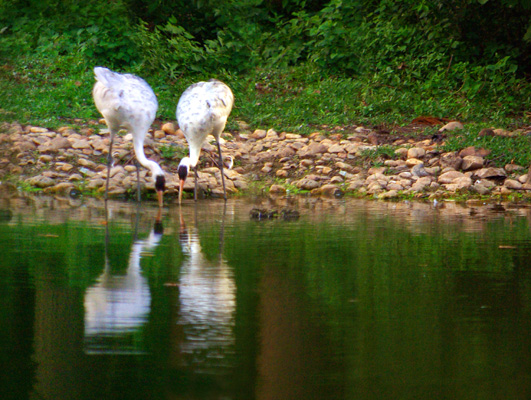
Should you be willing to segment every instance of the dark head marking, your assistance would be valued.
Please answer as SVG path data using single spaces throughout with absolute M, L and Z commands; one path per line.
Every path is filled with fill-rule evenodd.
M 165 189 L 165 177 L 162 175 L 157 175 L 156 178 L 155 183 L 155 187 L 156 191 L 164 191 Z
M 188 167 L 185 165 L 179 165 L 178 170 L 177 172 L 180 179 L 184 181 L 186 178 L 188 174 Z

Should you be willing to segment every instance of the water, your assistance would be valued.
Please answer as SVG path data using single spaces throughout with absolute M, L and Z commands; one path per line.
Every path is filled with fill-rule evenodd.
M 531 399 L 531 212 L 530 208 L 488 205 L 464 206 L 451 203 L 384 203 L 375 201 L 302 199 L 280 200 L 255 200 L 203 201 L 165 208 L 160 216 L 153 204 L 110 203 L 107 217 L 103 203 L 95 200 L 36 199 L 0 199 L 0 391 L 2 399 L 484 399 Z M 251 220 L 250 210 L 254 207 L 298 210 L 300 219 Z

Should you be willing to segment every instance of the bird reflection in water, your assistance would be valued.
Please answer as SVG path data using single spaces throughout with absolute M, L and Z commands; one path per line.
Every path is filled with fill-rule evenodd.
M 147 238 L 142 240 L 135 240 L 132 246 L 125 274 L 112 274 L 107 252 L 108 242 L 108 227 L 106 227 L 105 266 L 104 272 L 100 275 L 95 284 L 87 289 L 84 300 L 85 314 L 85 325 L 84 329 L 85 345 L 85 352 L 90 353 L 136 354 L 144 352 L 135 335 L 147 320 L 150 312 L 151 302 L 151 295 L 147 280 L 142 274 L 140 262 L 143 257 L 152 253 L 158 245 L 163 235 L 163 226 L 161 220 L 161 209 L 159 208 L 154 227 Z
M 179 345 L 180 360 L 188 367 L 192 367 L 197 371 L 209 372 L 220 367 L 227 367 L 229 362 L 228 358 L 233 351 L 234 343 L 233 331 L 236 302 L 236 288 L 232 272 L 222 256 L 225 209 L 224 209 L 219 241 L 220 245 L 219 256 L 214 260 L 209 260 L 202 251 L 200 240 L 196 227 L 187 227 L 180 209 L 180 245 L 186 258 L 182 265 L 179 283 L 179 314 L 177 324 L 182 327 L 183 337 Z

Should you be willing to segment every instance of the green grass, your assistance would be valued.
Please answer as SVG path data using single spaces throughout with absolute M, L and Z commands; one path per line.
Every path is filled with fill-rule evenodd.
M 252 70 L 246 73 L 237 75 L 222 71 L 209 76 L 195 75 L 169 81 L 163 74 L 147 74 L 139 67 L 128 71 L 142 76 L 153 88 L 159 99 L 158 117 L 163 120 L 175 121 L 175 108 L 182 91 L 193 82 L 214 77 L 223 80 L 231 86 L 235 95 L 235 106 L 228 124 L 228 130 L 238 130 L 237 120 L 245 121 L 253 129 L 270 129 L 305 134 L 318 130 L 329 131 L 337 126 L 375 125 L 396 126 L 408 125 L 415 117 L 426 115 L 460 120 L 473 127 L 489 126 L 512 129 L 530 123 L 524 116 L 525 104 L 531 104 L 531 87 L 523 85 L 510 94 L 513 101 L 505 106 L 500 105 L 499 99 L 491 99 L 488 93 L 483 97 L 468 98 L 458 90 L 449 90 L 450 82 L 441 87 L 426 87 L 420 82 L 403 82 L 392 86 L 378 82 L 378 76 L 341 77 L 337 76 L 323 76 L 322 71 L 310 65 L 299 67 L 287 67 L 281 70 Z M 3 97 L 0 119 L 53 128 L 65 125 L 77 125 L 76 119 L 84 121 L 100 117 L 93 103 L 91 92 L 94 81 L 92 67 L 73 55 L 48 57 L 21 56 L 6 63 L 0 67 L 0 91 L 9 95 Z

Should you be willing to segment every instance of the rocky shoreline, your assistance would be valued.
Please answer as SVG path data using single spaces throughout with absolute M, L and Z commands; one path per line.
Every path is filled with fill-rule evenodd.
M 307 193 L 324 196 L 340 196 L 344 194 L 383 199 L 420 198 L 437 199 L 464 195 L 490 197 L 509 197 L 517 192 L 526 198 L 531 196 L 526 186 L 528 177 L 527 166 L 509 164 L 501 168 L 492 167 L 486 159 L 489 151 L 472 147 L 445 153 L 440 150 L 445 130 L 463 128 L 459 123 L 449 123 L 440 129 L 441 134 L 417 140 L 405 136 L 391 141 L 374 131 L 361 126 L 344 135 L 335 134 L 327 135 L 317 132 L 307 136 L 284 132 L 278 132 L 273 129 L 223 134 L 221 147 L 225 158 L 233 160 L 234 168 L 225 171 L 228 193 L 255 193 L 266 194 Z M 0 125 L 0 180 L 4 183 L 9 182 L 27 190 L 38 189 L 45 193 L 76 196 L 80 194 L 101 195 L 104 191 L 106 175 L 106 160 L 109 144 L 109 133 L 101 121 L 90 121 L 81 128 L 62 127 L 55 130 L 39 127 L 4 123 Z M 178 195 L 179 187 L 176 171 L 179 159 L 187 154 L 188 148 L 181 131 L 171 122 L 161 123 L 149 133 L 145 143 L 146 156 L 160 163 L 167 174 L 166 196 Z M 136 171 L 131 134 L 123 133 L 116 137 L 113 150 L 115 163 L 111 171 L 110 192 L 111 197 L 124 197 L 136 191 Z M 199 168 L 199 184 L 205 196 L 220 196 L 222 192 L 220 172 L 215 163 L 216 148 L 212 137 L 211 142 L 204 145 Z M 144 193 L 153 194 L 153 184 L 148 171 L 142 168 L 140 176 Z M 395 150 L 392 157 L 373 156 L 383 143 Z M 185 184 L 185 192 L 193 191 L 194 179 L 192 174 Z M 486 134 L 512 134 L 490 130 Z

